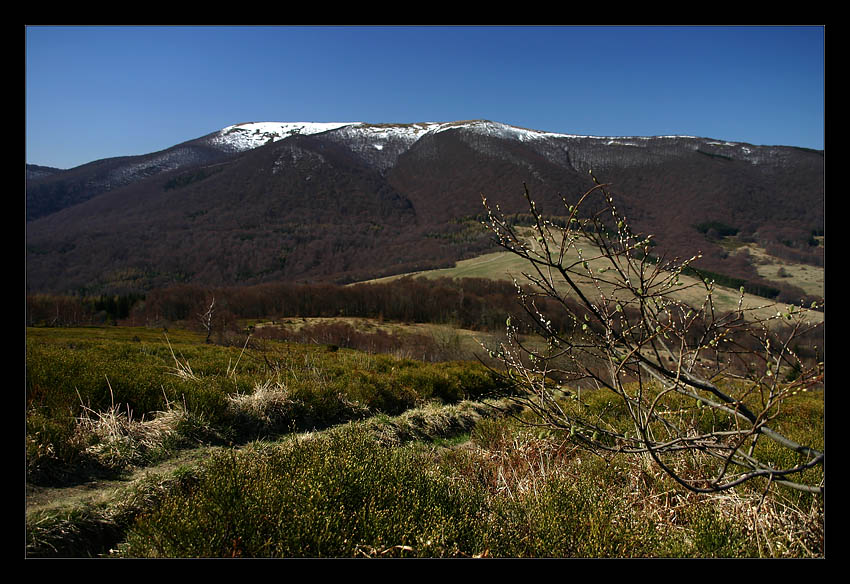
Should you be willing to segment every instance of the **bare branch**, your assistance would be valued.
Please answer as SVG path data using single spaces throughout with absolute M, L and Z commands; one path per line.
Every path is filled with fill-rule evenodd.
M 573 204 L 562 198 L 566 220 L 557 224 L 540 214 L 526 186 L 525 197 L 533 220 L 530 228 L 518 228 L 482 199 L 489 218 L 485 223 L 500 246 L 528 262 L 522 283 L 515 281 L 525 323 L 537 334 L 527 339 L 509 319 L 506 341 L 492 354 L 503 362 L 508 378 L 525 392 L 514 399 L 534 413 L 541 425 L 568 430 L 572 439 L 597 452 L 625 452 L 647 456 L 687 488 L 701 492 L 723 491 L 759 477 L 800 490 L 823 493 L 823 483 L 809 484 L 799 481 L 805 471 L 823 466 L 824 452 L 792 440 L 771 427 L 787 399 L 822 382 L 822 363 L 806 361 L 794 353 L 796 344 L 819 325 L 805 308 L 752 305 L 741 289 L 732 312 L 718 309 L 718 296 L 725 295 L 709 279 L 692 276 L 699 253 L 685 260 L 652 257 L 653 237 L 634 233 L 605 185 L 593 178 L 594 185 Z M 795 453 L 795 462 L 782 464 L 770 457 L 760 439 Z M 681 462 L 687 455 L 708 461 L 701 476 Z M 598 408 L 601 394 L 611 397 L 608 407 Z

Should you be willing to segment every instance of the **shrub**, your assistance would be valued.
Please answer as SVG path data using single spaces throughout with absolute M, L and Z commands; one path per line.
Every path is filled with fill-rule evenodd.
M 536 414 L 541 426 L 568 431 L 574 441 L 597 453 L 626 452 L 650 458 L 681 485 L 696 492 L 719 492 L 756 479 L 822 495 L 824 453 L 810 442 L 800 443 L 779 432 L 773 425 L 784 404 L 799 391 L 821 386 L 823 363 L 806 361 L 789 349 L 821 327 L 809 310 L 775 304 L 769 314 L 744 307 L 745 288 L 743 284 L 735 310 L 721 311 L 715 304 L 714 281 L 701 279 L 687 287 L 681 277 L 700 255 L 684 260 L 648 260 L 652 237 L 634 232 L 605 185 L 593 179 L 596 184 L 575 202 L 562 201 L 571 218 L 566 228 L 540 215 L 527 189 L 524 196 L 536 221 L 531 233 L 520 233 L 498 209 L 488 207 L 488 226 L 499 245 L 527 262 L 526 281 L 518 289 L 523 312 L 537 325 L 538 344 L 520 338 L 518 326 L 507 320 L 507 339 L 495 354 L 503 362 L 506 374 L 524 394 L 516 399 Z M 573 393 L 576 407 L 561 407 L 561 384 L 597 388 L 598 392 Z M 602 414 L 588 415 L 587 394 L 604 393 L 613 405 Z M 552 312 L 575 323 L 569 334 L 553 326 Z M 788 453 L 781 468 L 774 465 L 778 458 L 761 456 L 775 447 Z M 680 293 L 689 287 L 698 300 L 690 302 Z M 781 374 L 790 367 L 797 371 L 791 380 Z M 579 298 L 581 310 L 576 310 L 571 298 Z M 708 421 L 703 410 L 712 412 Z

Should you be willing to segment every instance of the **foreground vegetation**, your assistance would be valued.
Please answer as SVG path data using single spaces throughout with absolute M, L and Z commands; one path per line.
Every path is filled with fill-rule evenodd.
M 27 444 L 29 478 L 46 484 L 71 480 L 84 469 L 92 474 L 113 472 L 166 455 L 170 449 L 197 442 L 233 444 L 286 432 L 318 429 L 379 414 L 396 415 L 431 401 L 448 404 L 482 397 L 499 389 L 497 377 L 481 365 L 465 362 L 428 363 L 398 357 L 341 349 L 335 346 L 295 344 L 243 337 L 241 346 L 221 346 L 205 343 L 202 335 L 184 331 L 163 332 L 136 328 L 111 327 L 74 329 L 29 329 L 27 339 Z
M 500 399 L 510 388 L 478 361 L 430 362 L 330 345 L 244 336 L 222 345 L 207 343 L 203 332 L 104 326 L 100 328 L 31 328 L 27 330 L 27 531 L 27 556 L 230 557 L 813 557 L 823 556 L 823 497 L 775 488 L 767 494 L 759 480 L 722 494 L 700 495 L 684 490 L 647 460 L 615 453 L 603 458 L 580 449 L 564 431 L 537 429 Z M 775 424 L 793 431 L 796 439 L 823 446 L 823 393 L 806 391 L 791 398 Z M 581 402 L 613 421 L 626 420 L 601 394 Z M 82 485 L 88 496 L 70 497 Z

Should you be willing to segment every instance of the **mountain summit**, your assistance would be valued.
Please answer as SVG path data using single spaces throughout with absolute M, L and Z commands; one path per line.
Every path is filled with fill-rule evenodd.
M 689 136 L 619 137 L 580 136 L 525 129 L 486 120 L 400 124 L 284 122 L 253 122 L 236 124 L 156 153 L 99 160 L 68 170 L 27 166 L 27 286 L 30 291 L 76 292 L 139 291 L 180 282 L 220 285 L 252 284 L 275 280 L 348 281 L 453 264 L 455 260 L 490 249 L 478 222 L 482 193 L 509 213 L 524 213 L 523 184 L 527 185 L 543 211 L 558 214 L 561 197 L 576 198 L 591 186 L 588 170 L 609 185 L 636 229 L 652 233 L 666 252 L 683 255 L 702 250 L 704 268 L 741 277 L 754 277 L 753 263 L 725 250 L 708 226 L 720 226 L 752 241 L 783 246 L 807 262 L 821 262 L 811 236 L 823 228 L 823 152 L 783 146 L 762 146 Z

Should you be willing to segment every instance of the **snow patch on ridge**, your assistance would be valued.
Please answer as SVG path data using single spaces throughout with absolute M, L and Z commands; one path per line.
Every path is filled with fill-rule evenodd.
M 298 134 L 307 135 L 336 130 L 345 129 L 346 133 L 367 137 L 377 150 L 389 142 L 411 145 L 426 134 L 461 128 L 470 129 L 493 136 L 524 141 L 555 137 L 563 137 L 567 135 L 520 128 L 501 123 L 482 120 L 457 122 L 430 122 L 395 124 L 371 124 L 359 122 L 256 122 L 236 124 L 224 128 L 213 135 L 210 140 L 213 145 L 231 151 L 245 151 Z
M 373 147 L 379 150 L 389 143 L 412 145 L 424 135 L 456 129 L 467 129 L 491 136 L 525 142 L 553 138 L 592 139 L 611 141 L 622 141 L 649 140 L 655 138 L 696 138 L 692 136 L 657 136 L 653 137 L 631 136 L 594 136 L 548 132 L 517 127 L 502 123 L 485 120 L 466 120 L 468 121 L 372 124 L 360 122 L 256 122 L 231 125 L 217 132 L 210 140 L 214 145 L 233 151 L 246 151 L 296 134 L 307 135 L 341 129 L 349 135 L 358 135 L 363 138 L 368 138 Z
M 307 135 L 338 129 L 346 126 L 358 124 L 349 122 L 341 123 L 297 122 L 252 122 L 228 126 L 217 133 L 210 140 L 212 144 L 230 151 L 246 151 L 296 134 Z

